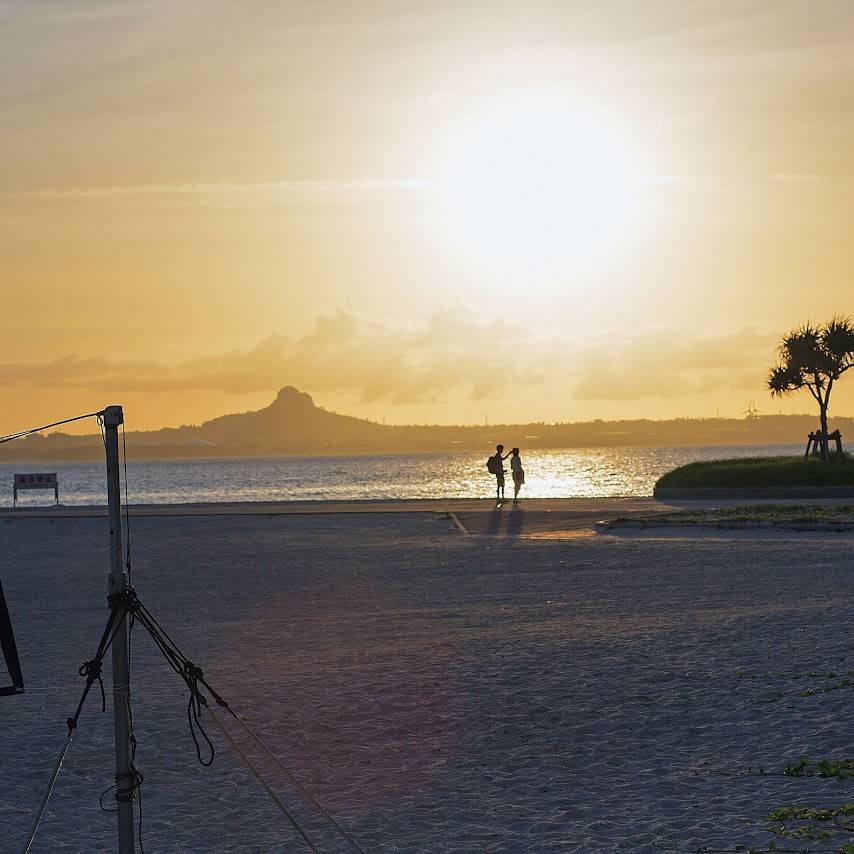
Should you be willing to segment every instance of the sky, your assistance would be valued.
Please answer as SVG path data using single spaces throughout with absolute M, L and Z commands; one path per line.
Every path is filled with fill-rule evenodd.
M 781 335 L 802 323 L 853 313 L 854 222 L 854 6 L 849 1 L 567 0 L 436 0 L 432 2 L 221 0 L 0 0 L 0 395 L 0 432 L 22 429 L 120 403 L 130 430 L 175 426 L 266 406 L 281 386 L 295 385 L 328 409 L 390 423 L 494 423 L 635 418 L 740 416 L 752 405 L 763 413 L 812 411 L 809 395 L 770 399 L 765 383 Z M 831 413 L 854 415 L 854 377 L 844 377 L 833 393 Z

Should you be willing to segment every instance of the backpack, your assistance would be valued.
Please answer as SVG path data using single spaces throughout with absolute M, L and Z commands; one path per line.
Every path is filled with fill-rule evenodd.
M 486 467 L 489 473 L 493 474 L 497 474 L 501 472 L 501 462 L 496 454 L 489 457 L 486 464 Z

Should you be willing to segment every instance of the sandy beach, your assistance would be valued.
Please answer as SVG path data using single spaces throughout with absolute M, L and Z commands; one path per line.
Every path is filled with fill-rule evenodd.
M 532 502 L 495 512 L 488 502 L 425 502 L 134 508 L 130 521 L 134 585 L 143 601 L 212 684 L 269 744 L 281 760 L 367 852 L 685 852 L 769 843 L 764 816 L 782 805 L 832 806 L 854 799 L 854 780 L 776 777 L 791 760 L 854 758 L 850 687 L 827 691 L 828 673 L 854 669 L 852 535 L 787 531 L 598 531 L 594 522 L 613 514 L 668 508 L 650 499 Z M 95 651 L 107 614 L 108 532 L 100 510 L 58 509 L 0 514 L 1 572 L 27 683 L 26 694 L 0 699 L 0 847 L 6 853 L 21 850 L 84 684 L 76 670 Z M 212 768 L 200 767 L 187 724 L 187 692 L 138 625 L 133 631 L 132 682 L 138 765 L 144 773 L 142 838 L 146 852 L 286 852 L 308 850 L 274 804 L 240 764 L 212 723 L 207 728 L 217 752 Z M 106 673 L 107 713 L 101 713 L 98 687 L 91 693 L 32 851 L 95 852 L 116 850 L 115 817 L 100 810 L 97 797 L 114 781 L 110 673 Z M 323 853 L 353 850 L 322 821 L 277 766 L 242 738 L 273 787 Z M 847 838 L 789 844 L 828 852 Z

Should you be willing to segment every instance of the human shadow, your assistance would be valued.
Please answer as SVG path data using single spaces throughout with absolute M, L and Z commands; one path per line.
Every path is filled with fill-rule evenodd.
M 524 530 L 524 510 L 517 504 L 513 504 L 510 511 L 507 528 L 507 535 L 512 538 L 520 536 Z
M 500 506 L 496 506 L 490 514 L 488 521 L 486 532 L 487 535 L 494 536 L 498 534 L 503 513 Z

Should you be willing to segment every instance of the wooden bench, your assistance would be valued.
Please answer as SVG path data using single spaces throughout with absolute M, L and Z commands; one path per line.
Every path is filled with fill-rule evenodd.
M 53 489 L 55 497 L 56 504 L 58 504 L 58 482 L 57 473 L 22 473 L 14 475 L 13 492 L 13 506 L 17 506 L 18 490 L 41 489 Z
M 809 433 L 805 455 L 805 460 L 807 460 L 811 452 L 815 455 L 819 454 L 821 450 L 822 433 L 819 431 Z M 832 440 L 835 440 L 837 453 L 843 453 L 843 449 L 840 431 L 838 429 L 831 433 L 827 433 L 825 437 L 828 443 Z

